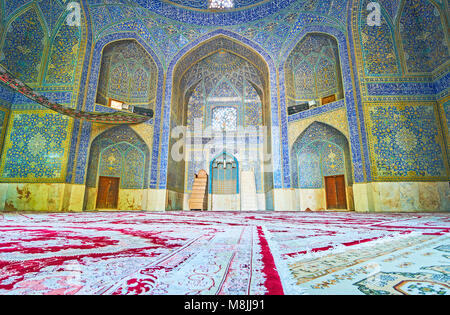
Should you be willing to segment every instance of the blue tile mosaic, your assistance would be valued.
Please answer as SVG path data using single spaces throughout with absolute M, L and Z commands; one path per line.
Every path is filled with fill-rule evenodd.
M 80 0 L 83 15 L 81 27 L 72 28 L 64 25 L 66 1 L 22 0 L 1 0 L 5 30 L 1 45 L 0 63 L 49 99 L 80 110 L 106 112 L 111 109 L 95 105 L 103 51 L 108 44 L 123 40 L 133 40 L 140 44 L 156 64 L 154 110 L 154 119 L 148 122 L 153 128 L 153 142 L 148 172 L 149 188 L 168 188 L 168 175 L 170 127 L 175 124 L 172 94 L 178 74 L 187 71 L 198 59 L 211 54 L 221 45 L 247 59 L 261 71 L 262 81 L 253 83 L 266 93 L 269 110 L 265 115 L 270 126 L 273 170 L 264 181 L 265 191 L 275 188 L 291 188 L 295 171 L 292 167 L 292 150 L 289 146 L 288 124 L 320 115 L 332 115 L 333 110 L 345 108 L 347 114 L 351 163 L 355 182 L 360 183 L 376 180 L 429 180 L 448 177 L 448 163 L 445 158 L 447 137 L 428 145 L 434 149 L 433 162 L 424 157 L 417 170 L 410 164 L 402 164 L 391 155 L 399 169 L 387 171 L 385 156 L 398 145 L 421 135 L 442 137 L 439 112 L 428 112 L 435 102 L 449 96 L 450 87 L 449 46 L 445 13 L 446 5 L 442 1 L 414 0 L 395 1 L 381 0 L 382 25 L 375 29 L 366 24 L 368 0 L 275 0 L 269 1 L 235 0 L 235 9 L 214 13 L 208 10 L 207 1 L 193 0 L 117 0 Z M 288 58 L 299 42 L 311 33 L 327 34 L 336 40 L 341 70 L 343 99 L 291 116 L 287 116 L 289 75 L 285 71 Z M 34 169 L 29 172 L 44 181 L 60 181 L 59 174 L 69 183 L 84 184 L 93 131 L 92 124 L 74 120 L 72 129 L 67 125 L 65 136 L 62 173 Z M 12 118 L 19 111 L 29 111 L 29 115 L 38 115 L 44 108 L 0 86 L 1 106 L 12 109 Z M 392 134 L 386 135 L 373 130 L 369 127 L 387 123 L 382 111 L 396 114 L 406 122 L 402 125 L 392 125 Z M 326 70 L 330 55 L 325 52 L 318 60 Z M 265 119 L 251 119 L 239 113 L 237 119 L 259 123 Z M 237 75 L 228 79 L 237 90 L 241 89 Z M 422 127 L 423 131 L 403 128 L 409 123 Z M 22 127 L 5 135 L 12 140 Z M 331 82 L 318 78 L 325 90 Z M 247 110 L 257 112 L 258 103 Z M 5 143 L 5 147 L 15 147 L 16 143 Z M 9 171 L 26 177 L 25 172 Z M 40 150 L 38 146 L 31 144 L 30 149 Z M 411 105 L 411 109 L 404 109 L 404 103 Z M 307 67 L 297 70 L 309 73 Z M 305 62 L 313 59 L 306 55 Z M 274 197 L 268 194 L 267 201 Z

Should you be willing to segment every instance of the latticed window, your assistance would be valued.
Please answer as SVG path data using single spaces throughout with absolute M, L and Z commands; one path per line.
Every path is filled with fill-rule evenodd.
M 234 8 L 234 1 L 232 0 L 209 0 L 209 6 L 208 4 L 209 9 L 229 9 Z
M 220 106 L 213 109 L 212 120 L 212 127 L 214 131 L 236 131 L 237 127 L 237 109 L 234 107 L 228 107 L 224 106 L 224 107 Z

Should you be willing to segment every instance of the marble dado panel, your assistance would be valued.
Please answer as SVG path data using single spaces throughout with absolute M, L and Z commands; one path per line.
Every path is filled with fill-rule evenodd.
M 365 212 L 404 212 L 439 211 L 450 211 L 450 187 L 448 182 L 378 182 L 380 183 L 356 184 L 353 186 L 356 211 Z

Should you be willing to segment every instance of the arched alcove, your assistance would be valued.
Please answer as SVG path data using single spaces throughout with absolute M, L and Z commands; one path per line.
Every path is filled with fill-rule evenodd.
M 172 157 L 173 149 L 180 144 L 180 138 L 171 138 L 169 144 L 168 170 L 167 175 L 168 203 L 172 209 L 181 209 L 186 207 L 195 174 L 202 169 L 210 170 L 209 163 L 214 156 L 225 150 L 249 168 L 254 170 L 255 178 L 250 180 L 255 184 L 263 208 L 265 209 L 265 193 L 272 188 L 272 183 L 264 174 L 273 172 L 263 161 L 264 152 L 270 152 L 270 134 L 264 133 L 263 127 L 270 129 L 269 72 L 264 59 L 244 44 L 224 36 L 217 36 L 199 45 L 182 57 L 175 67 L 170 115 L 171 130 L 177 126 L 184 126 L 188 132 L 183 151 L 178 151 L 184 158 L 176 160 Z M 216 140 L 218 135 L 227 141 L 227 145 L 232 145 L 231 149 L 226 149 Z M 199 150 L 196 144 L 204 147 Z M 249 151 L 252 156 L 248 157 Z M 207 150 L 205 144 L 209 145 Z
M 228 211 L 239 210 L 240 199 L 239 192 L 239 183 L 240 169 L 238 160 L 232 155 L 224 151 L 213 159 L 210 163 L 210 186 L 209 191 L 211 198 L 211 204 L 210 209 L 214 211 Z
M 96 99 L 96 103 L 106 106 L 110 106 L 111 102 L 115 101 L 141 107 L 153 109 L 156 101 L 157 87 L 158 69 L 156 64 L 150 55 L 136 40 L 131 39 L 127 40 L 122 40 L 110 43 L 103 50 Z
M 107 130 L 95 138 L 91 145 L 87 174 L 85 206 L 85 210 L 106 209 L 135 210 L 143 210 L 143 203 L 146 200 L 143 195 L 143 191 L 148 187 L 148 180 L 150 157 L 149 149 L 145 142 L 129 126 L 118 126 Z
M 300 135 L 294 143 L 291 150 L 291 159 L 292 185 L 298 192 L 300 203 L 300 210 L 304 210 L 308 209 L 313 210 L 338 209 L 348 210 L 352 209 L 353 198 L 351 188 L 353 184 L 352 170 L 349 145 L 347 138 L 338 130 L 324 123 L 314 122 Z
M 287 103 L 287 107 L 296 106 L 302 106 L 303 110 L 327 104 L 344 98 L 342 78 L 342 74 L 339 55 L 338 44 L 335 38 L 327 34 L 319 33 L 309 33 L 297 44 L 290 54 L 285 64 L 286 91 Z

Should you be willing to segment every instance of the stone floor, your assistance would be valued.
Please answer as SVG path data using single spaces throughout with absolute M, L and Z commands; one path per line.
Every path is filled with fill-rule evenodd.
M 139 212 L 124 212 L 110 213 L 91 212 L 75 214 L 6 213 L 0 215 L 0 294 L 202 294 L 206 295 L 227 294 L 257 295 L 262 294 L 351 294 L 450 294 L 450 214 L 365 214 L 332 212 L 309 213 L 249 212 L 171 212 L 161 213 Z

